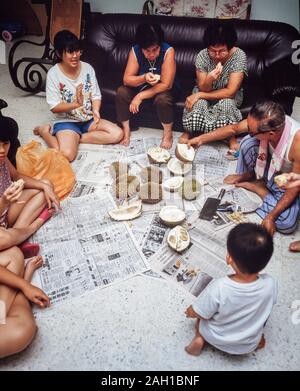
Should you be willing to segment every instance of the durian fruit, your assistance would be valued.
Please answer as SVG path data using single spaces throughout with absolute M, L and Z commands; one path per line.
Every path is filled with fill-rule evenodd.
M 181 176 L 176 176 L 168 179 L 163 183 L 163 187 L 168 191 L 170 192 L 174 192 L 178 191 L 181 186 L 183 182 L 183 177 Z
M 186 216 L 185 212 L 181 209 L 174 205 L 170 205 L 163 207 L 160 211 L 159 216 L 161 220 L 165 225 L 169 227 L 173 227 L 177 225 L 179 225 L 185 221 Z
M 138 193 L 140 187 L 140 183 L 137 177 L 136 176 L 128 175 L 123 175 L 119 177 L 118 177 L 114 183 L 113 186 L 114 191 L 117 198 L 125 199 L 126 198 L 133 196 L 134 194 Z
M 25 184 L 24 180 L 21 178 L 18 180 L 11 183 L 13 184 L 15 188 L 23 188 Z
M 141 200 L 135 202 L 130 205 L 124 206 L 122 206 L 116 209 L 112 210 L 108 212 L 109 216 L 114 220 L 119 221 L 126 221 L 134 219 L 140 216 L 142 212 L 142 204 Z
M 183 181 L 182 185 L 179 190 L 179 194 L 185 199 L 190 201 L 195 199 L 200 195 L 201 187 L 200 183 L 197 180 L 193 178 L 185 178 Z
M 192 163 L 195 157 L 195 150 L 191 145 L 190 147 L 186 144 L 184 144 L 178 143 L 175 150 L 175 154 L 177 158 L 181 161 L 185 163 Z
M 149 162 L 154 164 L 159 163 L 167 163 L 171 157 L 170 153 L 165 149 L 160 147 L 152 147 L 148 149 L 147 153 L 149 161 Z
M 168 161 L 167 168 L 168 166 L 169 171 L 175 175 L 184 175 L 188 173 L 192 168 L 192 164 L 190 163 L 184 163 L 174 157 Z
M 117 162 L 113 162 L 109 167 L 109 170 L 110 174 L 115 181 L 121 176 L 126 175 L 128 175 L 129 169 L 128 164 L 123 162 L 115 161 Z
M 147 166 L 149 167 L 144 167 L 140 172 L 140 177 L 143 182 L 149 182 L 162 183 L 163 174 L 161 170 L 157 167 L 153 166 Z
M 170 230 L 170 231 L 167 238 L 167 242 L 169 246 L 177 252 L 182 252 L 186 249 L 187 249 L 190 244 L 190 236 L 187 230 L 178 224 L 177 226 Z
M 160 202 L 162 199 L 162 187 L 160 184 L 153 182 L 148 182 L 146 183 L 141 185 L 140 188 L 140 197 L 143 203 L 154 204 Z

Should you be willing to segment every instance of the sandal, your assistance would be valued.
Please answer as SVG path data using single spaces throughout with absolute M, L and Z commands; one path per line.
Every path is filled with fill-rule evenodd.
M 47 209 L 49 208 L 45 207 L 38 217 L 39 218 L 41 218 L 45 222 L 51 218 L 53 216 L 54 208 Z
M 25 241 L 18 246 L 22 252 L 24 256 L 25 259 L 30 258 L 31 258 L 38 255 L 40 250 L 40 248 L 39 244 L 35 243 L 31 243 L 27 241 Z
M 237 150 L 233 150 L 229 149 L 227 152 L 226 157 L 227 159 L 232 161 L 237 160 L 239 156 L 239 152 L 241 151 Z

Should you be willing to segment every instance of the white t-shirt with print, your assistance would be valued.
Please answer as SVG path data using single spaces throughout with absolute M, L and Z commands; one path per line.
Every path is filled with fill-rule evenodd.
M 201 316 L 200 326 L 199 329 L 200 333 L 207 342 L 219 349 L 230 354 L 245 354 L 254 351 L 260 341 L 263 332 L 263 328 L 270 314 L 277 297 L 277 284 L 273 278 L 266 274 L 261 274 L 256 281 L 249 283 L 241 283 L 233 280 L 227 276 L 212 281 L 198 297 L 192 306 L 195 312 Z
M 54 113 L 54 123 L 67 121 L 76 122 L 88 121 L 93 118 L 92 109 L 92 100 L 101 100 L 101 94 L 93 67 L 90 64 L 80 61 L 81 69 L 79 76 L 74 80 L 67 77 L 63 72 L 58 63 L 50 69 L 47 74 L 46 89 L 46 98 L 48 105 L 49 103 L 50 110 L 62 102 L 69 103 L 76 101 L 76 88 L 79 84 L 83 83 L 83 89 L 84 101 L 83 106 L 66 113 Z

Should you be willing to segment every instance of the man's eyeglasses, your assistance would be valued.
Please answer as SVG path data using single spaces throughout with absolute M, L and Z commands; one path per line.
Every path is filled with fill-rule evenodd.
M 270 132 L 272 130 L 262 131 L 258 131 L 255 133 L 251 132 L 248 128 L 248 132 L 250 136 L 250 137 L 254 137 L 260 134 L 266 134 Z

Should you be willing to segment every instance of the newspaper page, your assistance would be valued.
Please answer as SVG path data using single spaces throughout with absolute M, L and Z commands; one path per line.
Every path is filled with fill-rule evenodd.
M 100 149 L 99 151 L 95 151 L 79 150 L 75 160 L 72 164 L 73 169 L 76 174 L 76 179 L 79 181 L 92 182 L 103 183 L 107 183 L 109 184 L 113 181 L 109 173 L 109 166 L 115 161 L 120 161 L 124 160 L 124 153 L 121 151 L 109 149 Z
M 74 198 L 80 197 L 91 194 L 102 194 L 108 192 L 110 188 L 110 185 L 103 183 L 92 182 L 76 181 L 71 193 L 70 192 L 69 197 Z
M 142 251 L 144 255 L 147 259 L 157 252 L 158 250 L 166 240 L 167 235 L 169 228 L 164 225 L 161 221 L 158 214 L 152 215 L 152 220 L 141 245 Z
M 33 240 L 41 243 L 41 254 L 44 258 L 45 262 L 41 269 L 36 274 L 37 283 L 49 296 L 53 303 L 57 303 L 98 287 L 104 287 L 142 273 L 150 268 L 140 248 L 136 242 L 129 227 L 125 223 L 112 221 L 107 215 L 107 211 L 115 206 L 112 200 L 107 196 L 100 197 L 94 194 L 82 197 L 70 198 L 63 203 L 63 210 L 51 219 L 34 235 Z
M 228 202 L 236 205 L 240 208 L 238 210 L 242 212 L 243 213 L 251 213 L 253 212 L 262 205 L 262 199 L 256 194 L 247 190 L 242 188 L 234 187 L 233 189 L 227 190 L 222 200 L 222 203 Z
M 152 268 L 157 271 L 165 278 L 183 288 L 194 296 L 198 296 L 199 294 L 213 278 L 217 278 L 225 276 L 229 272 L 227 264 L 205 247 L 200 246 L 198 242 L 193 242 L 189 248 L 184 253 L 179 254 L 169 248 L 169 247 L 166 243 L 150 260 Z
M 229 161 L 225 156 L 226 152 L 223 145 L 214 143 L 209 145 L 205 145 L 198 148 L 194 161 L 194 163 L 199 164 L 203 164 L 205 168 L 205 179 L 208 180 L 209 178 L 222 177 L 223 178 L 233 172 L 236 165 L 236 162 Z
M 137 138 L 131 137 L 129 146 L 124 146 L 120 144 L 109 145 L 109 150 L 119 151 L 128 157 L 133 156 L 144 153 L 144 143 L 143 138 Z M 99 149 L 108 149 L 107 145 L 99 145 Z

